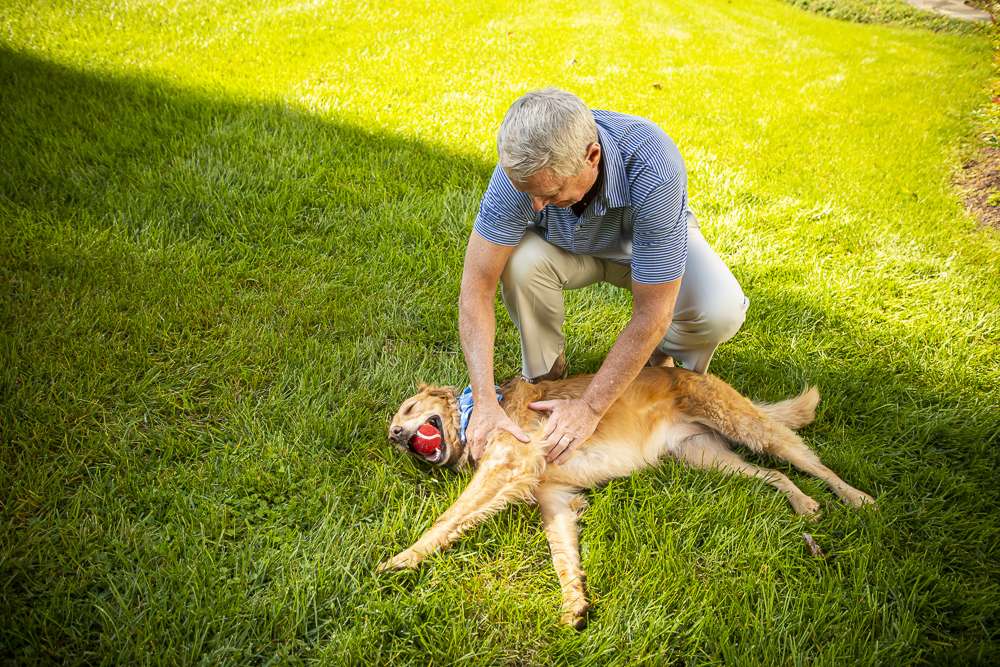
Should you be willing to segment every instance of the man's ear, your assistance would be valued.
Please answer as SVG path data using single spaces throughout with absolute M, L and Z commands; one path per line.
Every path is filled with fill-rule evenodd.
M 595 167 L 600 163 L 601 149 L 600 144 L 596 142 L 592 142 L 588 148 L 586 159 L 591 166 Z

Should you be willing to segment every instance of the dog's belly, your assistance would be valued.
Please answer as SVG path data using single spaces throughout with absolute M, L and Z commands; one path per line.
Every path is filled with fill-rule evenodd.
M 689 437 L 707 430 L 703 425 L 670 421 L 663 419 L 645 428 L 635 428 L 624 432 L 602 429 L 576 451 L 565 464 L 547 467 L 542 478 L 543 482 L 559 483 L 584 488 L 591 488 L 616 478 L 627 476 L 638 470 L 655 465 L 665 454 L 676 456 L 684 440 Z

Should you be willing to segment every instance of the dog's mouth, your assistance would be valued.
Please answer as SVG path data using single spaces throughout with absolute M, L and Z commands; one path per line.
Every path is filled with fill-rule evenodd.
M 408 451 L 413 454 L 432 464 L 438 464 L 446 459 L 447 446 L 442 421 L 439 415 L 433 415 L 424 422 L 424 426 L 429 426 L 433 428 L 425 430 L 423 426 L 408 439 L 407 444 Z M 437 433 L 421 433 L 422 429 L 429 432 L 434 431 Z

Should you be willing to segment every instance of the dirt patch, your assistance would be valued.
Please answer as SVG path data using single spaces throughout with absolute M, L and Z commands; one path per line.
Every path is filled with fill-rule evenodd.
M 990 13 L 994 16 L 994 21 L 1000 12 L 1000 0 L 964 0 L 964 4 L 975 7 Z
M 962 194 L 966 209 L 978 218 L 982 224 L 991 226 L 996 229 L 1000 229 L 1000 148 L 989 146 L 982 148 L 976 157 L 966 162 L 961 170 L 956 176 L 955 181 Z
M 974 6 L 989 12 L 994 16 L 994 22 L 988 29 L 993 48 L 993 79 L 990 85 L 991 101 L 981 116 L 979 148 L 973 158 L 967 161 L 955 176 L 954 181 L 961 193 L 967 210 L 985 226 L 1000 230 L 1000 31 L 997 27 L 997 20 L 1000 16 L 1000 0 L 966 0 L 966 4 Z

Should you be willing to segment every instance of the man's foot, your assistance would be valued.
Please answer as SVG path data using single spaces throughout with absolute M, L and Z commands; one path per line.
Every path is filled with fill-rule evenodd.
M 525 381 L 534 384 L 542 381 L 562 379 L 566 378 L 568 374 L 568 364 L 566 358 L 565 353 L 561 352 L 553 364 L 549 372 L 534 378 L 523 377 Z
M 672 356 L 665 354 L 658 349 L 655 349 L 647 362 L 647 366 L 654 367 L 676 367 Z

